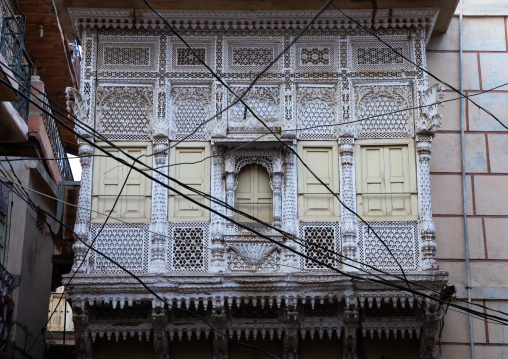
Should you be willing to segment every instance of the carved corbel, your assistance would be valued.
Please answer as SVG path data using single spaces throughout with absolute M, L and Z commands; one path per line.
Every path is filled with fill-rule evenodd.
M 283 340 L 283 359 L 298 359 L 298 335 L 299 313 L 297 306 L 297 302 L 296 298 L 291 297 L 289 298 L 285 298 L 286 305 L 284 313 L 285 324 L 285 328 Z
M 92 359 L 93 357 L 92 343 L 92 339 L 88 330 L 75 329 L 75 346 L 77 355 L 77 359 Z
M 228 359 L 228 348 L 229 338 L 226 332 L 227 325 L 227 321 L 225 309 L 223 305 L 223 298 L 216 298 L 215 302 L 213 306 L 211 316 L 211 320 L 214 326 L 222 332 L 222 333 L 215 331 L 213 335 L 213 359 Z
M 66 98 L 67 110 L 68 112 L 72 111 L 78 120 L 88 126 L 93 127 L 93 124 L 90 120 L 89 116 L 89 112 L 88 99 L 83 97 L 78 90 L 68 86 L 65 90 L 66 94 Z M 75 131 L 80 135 L 86 137 L 91 137 L 90 133 L 79 126 L 75 126 Z
M 444 88 L 442 84 L 437 84 L 421 93 L 421 103 L 422 105 L 419 118 L 416 122 L 416 133 L 422 135 L 430 135 L 434 136 L 437 129 L 441 126 L 442 120 L 442 115 L 437 113 L 439 104 L 442 104 L 442 100 L 444 96 L 442 92 Z M 438 101 L 436 96 L 439 90 L 440 92 L 439 97 L 440 101 Z

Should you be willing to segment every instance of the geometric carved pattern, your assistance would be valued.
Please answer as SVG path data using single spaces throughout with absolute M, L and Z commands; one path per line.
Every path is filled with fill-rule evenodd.
M 157 44 L 156 37 L 130 37 L 126 38 L 115 36 L 117 37 L 101 37 L 98 48 L 98 70 L 143 71 L 155 71 L 158 64 L 157 59 L 158 48 Z
M 269 41 L 258 42 L 250 38 L 246 41 L 241 41 L 238 37 L 230 40 L 225 40 L 225 44 L 227 51 L 223 52 L 227 54 L 224 65 L 225 71 L 233 72 L 238 71 L 244 72 L 253 71 L 258 71 L 264 69 L 275 57 L 279 52 L 282 45 L 278 42 L 267 42 Z M 275 71 L 279 70 L 279 65 L 280 61 L 277 61 L 270 69 L 269 71 Z
M 170 56 L 168 60 L 168 71 L 182 71 L 186 72 L 207 71 L 206 69 L 196 57 L 196 55 L 207 64 L 211 65 L 213 68 L 214 56 L 215 52 L 214 43 L 215 39 L 211 38 L 201 37 L 199 39 L 187 38 L 186 41 L 192 48 L 193 52 L 184 44 L 176 39 L 170 38 L 167 45 L 169 49 Z
M 103 253 L 132 272 L 141 273 L 148 273 L 148 255 L 149 251 L 148 247 L 149 241 L 148 224 L 143 224 L 137 223 L 132 225 L 126 224 L 107 224 L 104 228 L 95 242 L 94 248 Z M 123 273 L 123 270 L 98 253 L 91 251 L 90 257 L 92 262 L 91 271 L 97 273 Z M 91 240 L 93 240 L 102 226 L 99 222 L 91 225 Z
M 208 119 L 210 112 L 210 100 L 211 92 L 209 87 L 172 87 L 172 109 L 173 119 L 172 123 L 173 127 L 172 132 L 175 139 L 180 139 L 193 132 L 201 124 Z M 206 125 L 202 125 L 189 139 L 205 139 L 205 135 Z
M 298 138 L 305 140 L 318 140 L 335 139 L 336 127 L 332 125 L 337 123 L 336 114 L 337 100 L 334 95 L 335 91 L 334 88 L 312 87 L 299 87 L 298 90 Z
M 391 138 L 406 137 L 412 133 L 410 117 L 411 111 L 402 111 L 410 106 L 411 96 L 410 86 L 405 85 L 391 86 L 375 85 L 370 86 L 356 86 L 356 103 L 357 115 L 356 119 L 361 121 L 357 122 L 358 132 L 358 138 Z
M 170 243 L 167 250 L 171 252 L 171 257 L 168 253 L 168 258 L 173 258 L 167 262 L 171 271 L 184 272 L 206 272 L 208 268 L 208 243 L 209 223 L 170 223 Z
M 315 37 L 311 38 L 303 38 L 291 48 L 291 54 L 295 70 L 299 72 L 313 72 L 317 71 L 330 72 L 337 70 L 338 54 L 338 47 L 334 39 L 323 37 Z
M 352 41 L 349 56 L 350 67 L 356 70 L 394 70 L 409 69 L 411 65 L 409 62 L 403 59 L 391 49 L 381 42 L 367 41 Z M 408 40 L 403 41 L 389 42 L 389 43 L 399 54 L 403 54 L 406 58 L 410 58 L 409 45 Z
M 418 223 L 415 221 L 387 221 L 385 222 L 368 222 L 374 231 L 386 244 L 396 258 L 394 258 L 383 244 L 365 224 L 359 224 L 359 241 L 360 261 L 366 264 L 385 271 L 391 271 L 400 272 L 399 263 L 405 271 L 414 271 L 419 269 L 420 258 L 418 228 Z M 371 268 L 365 267 L 370 272 Z
M 98 111 L 98 128 L 99 132 L 109 138 L 112 137 L 116 140 L 127 139 L 148 139 L 148 133 L 150 122 L 152 115 L 152 105 L 153 87 L 106 87 L 100 86 L 97 91 L 99 100 Z
M 339 261 L 342 261 L 340 245 L 339 227 L 337 222 L 300 222 L 300 237 L 304 243 L 302 246 L 302 252 L 306 255 L 336 268 L 340 268 L 341 265 Z M 321 265 L 306 258 L 303 258 L 303 268 L 310 269 L 329 270 L 329 269 Z

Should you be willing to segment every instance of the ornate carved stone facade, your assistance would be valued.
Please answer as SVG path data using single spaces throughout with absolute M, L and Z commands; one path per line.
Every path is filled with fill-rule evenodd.
M 402 340 L 406 337 L 422 336 L 421 357 L 433 357 L 435 331 L 413 295 L 366 279 L 375 274 L 405 287 L 400 266 L 410 282 L 424 283 L 424 293 L 436 297 L 448 277 L 436 267 L 435 227 L 432 220 L 429 165 L 431 141 L 439 122 L 435 109 L 437 88 L 429 89 L 425 73 L 364 33 L 335 11 L 326 12 L 297 43 L 274 63 L 251 89 L 248 84 L 287 44 L 311 13 L 266 12 L 253 19 L 244 13 L 171 12 L 172 23 L 190 43 L 196 54 L 221 75 L 230 89 L 217 83 L 190 51 L 149 12 L 139 12 L 135 27 L 122 11 L 74 9 L 70 14 L 80 34 L 84 55 L 81 90 L 69 90 L 69 103 L 77 117 L 105 136 L 82 132 L 91 142 L 106 140 L 150 143 L 153 179 L 151 217 L 144 221 L 129 220 L 102 225 L 90 221 L 92 181 L 102 174 L 93 171 L 93 157 L 81 158 L 83 171 L 76 228 L 76 235 L 136 274 L 167 302 L 162 303 L 123 271 L 76 240 L 74 268 L 80 271 L 70 283 L 69 294 L 74 307 L 80 357 L 88 358 L 97 337 L 124 341 L 132 337 L 152 341 L 156 358 L 168 358 L 173 342 L 187 339 L 206 340 L 212 331 L 204 322 L 178 307 L 197 313 L 234 340 L 279 340 L 283 358 L 298 358 L 301 345 L 326 338 L 342 348 L 344 358 L 355 358 L 359 336 Z M 381 139 L 416 147 L 416 155 L 411 157 L 417 186 L 417 212 L 406 218 L 385 216 L 367 219 L 371 229 L 357 217 L 357 146 L 378 146 Z M 303 200 L 299 188 L 301 164 L 297 147 L 300 140 L 318 147 L 330 142 L 338 148 L 335 158 L 341 193 L 328 194 L 341 203 L 340 215 L 320 220 L 300 220 L 299 209 Z M 207 147 L 212 155 L 191 162 L 205 163 L 202 177 L 210 185 L 209 199 L 196 201 L 211 206 L 213 213 L 178 221 L 168 215 L 168 196 L 176 186 L 170 167 L 180 166 L 172 152 L 182 148 L 194 153 L 197 145 Z M 419 66 L 425 66 L 424 49 L 438 12 L 431 10 L 393 10 L 390 14 L 380 11 L 375 20 L 379 35 Z M 234 223 L 239 172 L 256 163 L 268 174 L 272 217 L 268 226 L 258 223 Z M 214 331 L 211 355 L 215 358 L 227 358 L 233 341 Z M 202 186 L 191 181 L 192 171 L 180 180 L 198 191 Z M 79 155 L 93 154 L 93 147 L 82 140 Z M 349 15 L 370 21 L 370 12 L 356 11 Z M 188 202 L 185 209 L 193 216 L 200 204 Z M 272 241 L 253 234 L 250 229 L 268 236 Z M 319 163 L 309 163 L 310 168 L 319 169 Z M 340 271 L 355 275 L 353 280 Z

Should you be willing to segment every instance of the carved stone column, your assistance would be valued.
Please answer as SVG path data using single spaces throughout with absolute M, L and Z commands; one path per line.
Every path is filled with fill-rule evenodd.
M 435 270 L 439 268 L 435 257 L 436 251 L 436 241 L 435 243 L 436 232 L 434 222 L 432 216 L 431 190 L 430 183 L 430 167 L 429 163 L 431 158 L 431 148 L 432 136 L 418 136 L 416 142 L 416 147 L 418 155 L 418 175 L 419 179 L 418 184 L 420 224 L 420 230 L 422 241 L 421 252 L 422 250 L 422 265 L 424 270 Z
M 77 271 L 79 266 L 79 272 L 86 272 L 87 268 L 86 262 L 81 265 L 85 258 L 88 247 L 83 242 L 88 243 L 90 227 L 90 212 L 86 209 L 91 208 L 92 192 L 92 176 L 94 147 L 77 135 L 78 153 L 82 170 L 77 212 L 74 233 L 75 241 L 73 245 L 73 249 L 75 254 L 72 271 Z M 82 98 L 81 94 L 75 89 L 68 87 L 66 89 L 67 111 L 72 111 L 77 119 L 84 124 L 94 128 L 89 118 L 89 109 L 88 98 Z M 89 132 L 77 126 L 76 131 L 79 135 L 87 139 L 91 142 L 94 141 Z
M 436 302 L 431 301 L 427 300 L 426 311 L 425 316 L 423 320 L 423 325 L 420 338 L 420 359 L 436 359 L 438 356 L 438 348 L 436 344 L 438 343 L 439 326 L 439 322 L 438 318 L 439 314 L 439 307 Z
M 229 338 L 226 334 L 227 326 L 227 322 L 225 310 L 221 302 L 215 304 L 212 310 L 211 321 L 212 319 L 212 324 L 224 334 L 219 333 L 216 331 L 214 331 L 213 336 L 213 359 L 228 359 L 229 355 L 229 347 L 228 349 Z
M 432 210 L 430 176 L 431 142 L 441 124 L 442 116 L 437 113 L 439 103 L 436 99 L 437 91 L 443 88 L 439 85 L 435 85 L 427 90 L 420 93 L 422 106 L 420 115 L 416 123 L 417 136 L 416 137 L 416 148 L 418 155 L 418 200 L 420 220 L 420 231 L 422 242 L 421 250 L 422 252 L 422 266 L 424 270 L 438 270 L 438 265 L 435 257 L 436 249 L 436 245 L 435 238 L 436 234 L 434 222 L 432 216 Z M 442 92 L 439 97 L 443 98 Z
M 350 209 L 356 213 L 356 188 L 354 180 L 354 137 L 340 137 L 339 142 L 340 162 L 341 166 L 340 187 L 341 188 L 340 195 L 341 201 Z M 356 215 L 341 205 L 341 230 L 343 254 L 347 257 L 343 262 L 354 264 L 351 260 L 357 260 L 358 245 L 357 240 L 358 224 Z M 355 270 L 354 268 L 348 267 L 347 270 Z
M 91 145 L 83 141 L 78 139 L 79 148 L 78 153 L 82 170 L 77 211 L 74 232 L 75 241 L 73 245 L 74 254 L 75 252 L 73 267 L 72 271 L 77 271 L 83 273 L 87 271 L 87 263 L 80 264 L 85 260 L 85 256 L 88 248 L 83 242 L 88 243 L 90 230 L 90 212 L 86 209 L 91 208 L 92 190 L 92 180 L 93 158 L 92 156 L 94 151 Z
M 283 203 L 282 212 L 282 226 L 283 230 L 294 235 L 298 234 L 297 199 L 297 191 L 296 156 L 289 150 L 285 152 L 284 161 L 284 174 L 285 172 L 284 181 L 284 191 L 282 203 Z M 293 149 L 295 149 L 293 145 Z
M 224 242 L 225 220 L 217 214 L 211 213 L 211 261 L 210 272 L 223 272 L 225 269 L 225 247 Z M 211 164 L 212 168 L 211 169 L 212 176 L 211 181 L 211 195 L 222 201 L 226 200 L 224 184 L 224 160 L 222 156 L 217 156 L 212 159 Z M 225 151 L 221 146 L 213 145 L 212 148 L 212 154 L 217 155 L 221 154 Z M 226 212 L 224 207 L 215 203 L 211 203 L 212 208 L 223 214 Z
M 226 186 L 226 202 L 230 207 L 234 208 L 235 191 L 237 186 L 237 174 L 235 167 L 235 163 L 234 158 L 228 157 L 225 162 Z M 229 218 L 234 219 L 234 213 L 231 209 L 227 209 L 226 213 Z M 231 231 L 233 227 L 232 223 L 228 221 L 226 224 L 227 231 Z
M 358 302 L 356 297 L 352 296 L 346 296 L 346 307 L 344 313 L 344 332 L 343 336 L 344 340 L 343 353 L 343 359 L 357 359 L 356 349 L 357 347 L 357 334 L 359 326 L 359 317 Z
M 273 194 L 273 225 L 277 227 L 281 227 L 282 209 L 282 172 L 272 172 L 270 175 L 271 179 L 270 184 Z
M 88 309 L 85 303 L 83 301 L 77 305 L 73 305 L 73 320 L 75 332 L 77 359 L 92 359 L 93 355 L 92 346 L 92 340 L 88 328 L 89 319 L 88 314 Z
M 151 236 L 151 256 L 149 272 L 154 273 L 163 273 L 166 268 L 166 256 L 165 254 L 167 233 L 168 203 L 168 189 L 153 180 L 152 187 Z M 167 185 L 168 179 L 163 176 L 168 174 L 168 153 L 169 141 L 165 138 L 161 136 L 153 139 L 154 144 L 153 149 L 153 165 L 161 174 L 154 172 L 152 175 L 158 180 Z
M 159 305 L 155 306 L 152 310 L 152 326 L 153 334 L 154 356 L 155 359 L 169 359 L 169 339 L 167 334 L 165 330 L 168 320 L 166 310 L 163 304 L 159 302 Z
M 285 330 L 283 340 L 283 359 L 298 359 L 298 321 L 299 315 L 295 298 L 290 298 L 286 300 L 288 304 L 285 310 Z

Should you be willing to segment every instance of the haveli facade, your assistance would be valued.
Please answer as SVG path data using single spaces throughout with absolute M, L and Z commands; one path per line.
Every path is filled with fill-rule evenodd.
M 228 217 L 260 232 L 301 253 L 361 278 L 351 279 L 277 245 L 185 199 L 152 180 L 107 157 L 85 141 L 77 139 L 83 168 L 75 233 L 137 275 L 167 301 L 168 306 L 143 289 L 137 281 L 110 262 L 76 240 L 74 270 L 79 270 L 67 289 L 73 308 L 78 355 L 82 358 L 100 358 L 120 353 L 125 357 L 261 357 L 259 352 L 247 349 L 217 333 L 199 319 L 177 308 L 194 310 L 232 338 L 254 345 L 282 358 L 310 358 L 318 355 L 352 358 L 385 353 L 394 357 L 435 358 L 440 302 L 416 297 L 408 292 L 369 281 L 375 274 L 406 287 L 399 264 L 415 289 L 437 298 L 447 279 L 447 273 L 439 270 L 436 261 L 435 229 L 432 217 L 429 167 L 432 140 L 440 124 L 438 86 L 429 87 L 427 75 L 336 11 L 326 11 L 244 96 L 244 101 L 277 135 L 268 132 L 235 96 L 243 93 L 258 72 L 278 54 L 313 15 L 312 11 L 245 12 L 181 11 L 161 13 L 231 88 L 232 93 L 212 77 L 155 14 L 147 11 L 83 9 L 70 9 L 70 15 L 83 47 L 81 89 L 68 89 L 69 103 L 77 117 L 121 148 L 125 154 L 101 141 L 101 137 L 75 127 L 82 136 L 129 162 L 126 153 L 159 170 L 146 172 Z M 426 67 L 425 49 L 438 14 L 436 9 L 378 10 L 373 21 L 371 11 L 348 11 L 349 15 L 366 25 L 417 65 Z M 271 230 L 168 181 L 167 175 L 273 225 Z M 368 228 L 336 200 L 297 159 L 293 150 L 346 205 L 365 219 L 394 252 L 395 259 Z M 274 229 L 280 229 L 298 237 L 300 242 L 288 239 Z M 116 206 L 112 206 L 125 180 L 127 184 Z M 377 272 L 373 268 L 398 275 L 399 279 Z M 110 210 L 113 218 L 100 230 Z M 219 111 L 215 119 L 198 126 Z

